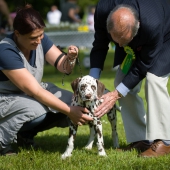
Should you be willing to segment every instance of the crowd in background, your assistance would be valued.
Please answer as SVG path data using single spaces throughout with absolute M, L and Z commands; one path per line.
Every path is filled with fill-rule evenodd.
M 85 18 L 83 22 L 83 18 L 80 15 L 80 7 L 77 5 L 76 0 L 69 0 L 62 4 L 61 3 L 60 11 L 56 5 L 53 5 L 52 4 L 51 9 L 47 14 L 47 20 L 48 24 L 53 25 L 51 26 L 56 26 L 60 24 L 61 23 L 82 24 L 86 24 L 88 26 L 88 30 L 90 31 L 94 31 L 94 18 L 95 6 L 89 6 L 85 15 L 84 14 Z
M 55 4 L 54 4 L 48 7 L 51 9 L 48 11 L 46 16 L 47 24 L 50 26 L 57 26 L 63 23 L 80 24 L 78 25 L 84 24 L 88 26 L 88 31 L 94 31 L 94 18 L 95 6 L 91 6 L 87 7 L 87 13 L 86 11 L 83 17 L 80 14 L 80 8 L 78 4 L 77 5 L 77 0 L 68 0 L 62 4 L 60 4 L 60 7 Z M 8 5 L 5 0 L 0 0 L 0 34 L 2 34 L 6 32 L 7 31 L 12 31 L 12 28 L 13 20 L 16 14 L 14 11 L 10 11 Z

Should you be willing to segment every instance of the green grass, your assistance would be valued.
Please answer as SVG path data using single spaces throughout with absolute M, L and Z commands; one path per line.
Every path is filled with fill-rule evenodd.
M 89 131 L 88 126 L 80 126 L 77 133 L 77 137 L 75 141 L 75 148 L 72 157 L 66 160 L 61 160 L 61 155 L 65 150 L 67 144 L 68 134 L 68 128 L 55 128 L 40 133 L 35 137 L 35 141 L 39 146 L 39 150 L 34 150 L 32 149 L 28 150 L 20 148 L 20 151 L 17 156 L 9 157 L 0 157 L 0 170 L 146 170 L 166 170 L 170 169 L 170 155 L 162 157 L 156 158 L 149 158 L 149 159 L 137 157 L 137 152 L 118 152 L 112 148 L 111 129 L 108 121 L 105 115 L 102 119 L 104 139 L 106 152 L 108 156 L 106 157 L 99 157 L 97 154 L 97 148 L 95 142 L 93 149 L 88 151 L 83 148 L 86 144 L 89 135 Z M 43 78 L 44 81 L 49 81 L 54 83 L 60 87 L 71 90 L 70 82 L 81 75 L 77 65 L 72 74 L 64 78 L 64 87 L 61 82 L 63 74 L 59 73 L 50 66 L 47 65 L 45 68 L 45 74 Z M 113 84 L 115 73 L 111 69 L 112 64 L 111 61 L 112 54 L 109 54 L 105 65 L 105 69 L 101 77 L 101 82 L 103 82 L 109 90 L 113 90 Z M 117 123 L 119 139 L 120 146 L 125 146 L 126 142 L 124 130 L 122 120 L 119 112 L 117 113 L 118 119 Z M 84 75 L 88 74 L 89 70 L 84 68 L 81 66 L 82 71 Z M 143 99 L 144 97 L 144 87 L 143 86 L 140 94 Z M 80 56 L 81 61 L 83 56 Z

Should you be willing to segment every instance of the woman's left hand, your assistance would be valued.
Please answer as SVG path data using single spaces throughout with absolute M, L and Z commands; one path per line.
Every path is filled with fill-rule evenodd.
M 67 55 L 69 59 L 69 60 L 73 60 L 77 58 L 78 54 L 78 48 L 76 46 L 70 45 L 72 46 L 69 46 Z

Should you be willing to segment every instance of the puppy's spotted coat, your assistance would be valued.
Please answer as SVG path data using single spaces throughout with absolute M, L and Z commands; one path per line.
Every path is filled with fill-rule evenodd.
M 102 125 L 101 120 L 93 115 L 94 110 L 102 103 L 102 100 L 97 99 L 100 98 L 104 92 L 105 88 L 105 86 L 99 81 L 88 75 L 83 77 L 75 79 L 71 84 L 72 88 L 74 92 L 74 95 L 72 101 L 72 105 L 75 106 L 79 106 L 86 107 L 90 112 L 87 114 L 92 117 L 93 117 L 93 121 L 92 121 L 88 123 L 90 128 L 90 136 L 87 145 L 84 147 L 87 149 L 92 149 L 92 147 L 94 140 L 94 139 L 97 134 L 97 140 L 98 154 L 101 156 L 106 156 L 106 153 L 104 148 L 104 144 L 102 130 Z M 68 144 L 66 150 L 62 155 L 62 159 L 64 159 L 71 156 L 74 148 L 74 139 L 75 139 L 78 126 L 71 123 L 70 127 L 69 128 L 69 135 Z M 107 115 L 112 127 L 112 132 L 113 144 L 114 148 L 119 147 L 117 131 L 116 130 L 116 106 L 111 109 Z

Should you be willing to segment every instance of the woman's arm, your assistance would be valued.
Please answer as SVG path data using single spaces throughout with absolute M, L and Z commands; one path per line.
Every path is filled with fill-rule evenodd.
M 76 46 L 71 45 L 68 49 L 68 53 L 64 55 L 64 53 L 61 58 L 58 62 L 58 64 L 56 64 L 56 67 L 60 72 L 70 74 L 68 73 L 72 73 L 71 72 L 74 67 L 76 59 L 78 55 L 78 48 Z M 54 66 L 54 64 L 58 58 L 62 53 L 54 44 L 48 51 L 45 56 L 47 62 L 48 62 L 52 65 Z
M 87 121 L 92 120 L 90 117 L 85 114 L 82 113 L 84 112 L 88 112 L 88 110 L 84 108 L 80 107 L 70 107 L 66 104 L 53 95 L 53 94 L 46 90 L 41 87 L 34 77 L 30 74 L 26 68 L 21 68 L 23 69 L 9 70 L 2 70 L 2 71 L 11 81 L 13 83 L 25 93 L 30 96 L 34 98 L 41 103 L 45 105 L 61 112 L 65 114 L 76 124 L 79 122 L 85 123 Z

